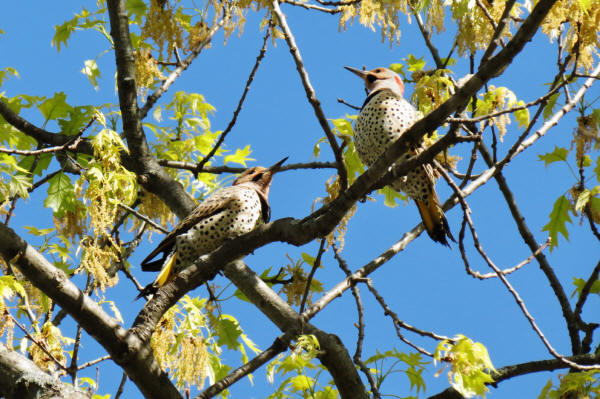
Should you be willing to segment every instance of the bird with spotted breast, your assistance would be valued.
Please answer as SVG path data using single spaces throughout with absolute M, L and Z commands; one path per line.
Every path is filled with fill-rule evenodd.
M 260 167 L 253 167 L 246 170 L 238 177 L 234 181 L 231 186 L 219 189 L 209 196 L 202 202 L 167 235 L 149 255 L 141 262 L 142 271 L 160 271 L 158 277 L 141 291 L 137 298 L 154 293 L 179 272 L 189 266 L 200 256 L 211 252 L 220 246 L 226 241 L 250 232 L 260 225 L 270 220 L 270 208 L 268 197 L 273 176 L 287 159 L 287 157 L 268 168 Z M 153 260 L 158 254 L 163 254 L 159 259 Z
M 344 67 L 363 79 L 368 93 L 354 126 L 354 135 L 355 147 L 359 157 L 365 165 L 370 166 L 385 152 L 390 145 L 401 137 L 404 132 L 418 120 L 418 112 L 408 101 L 403 98 L 404 86 L 402 79 L 394 72 L 382 67 L 367 71 L 349 67 Z M 426 230 L 429 236 L 435 241 L 449 247 L 448 239 L 455 241 L 452 235 L 446 218 L 435 190 L 435 179 L 431 165 L 425 164 L 411 171 L 406 175 L 391 183 L 393 190 L 405 192 L 416 203 Z M 401 162 L 423 151 L 422 145 L 403 153 L 397 162 Z

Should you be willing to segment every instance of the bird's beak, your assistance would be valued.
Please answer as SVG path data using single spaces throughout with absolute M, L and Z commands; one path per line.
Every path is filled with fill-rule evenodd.
M 289 158 L 287 157 L 285 157 L 273 165 L 268 168 L 267 170 L 272 172 L 276 172 L 281 169 L 282 164 Z
M 345 69 L 353 73 L 363 79 L 365 79 L 367 74 L 367 71 L 360 70 L 352 67 L 346 66 L 344 66 Z

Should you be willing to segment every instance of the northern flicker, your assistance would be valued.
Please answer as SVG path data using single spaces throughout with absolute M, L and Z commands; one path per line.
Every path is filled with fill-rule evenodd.
M 164 284 L 169 281 L 180 271 L 192 264 L 199 256 L 212 252 L 226 241 L 250 232 L 260 225 L 270 220 L 270 209 L 268 197 L 273 174 L 280 169 L 287 157 L 268 168 L 256 167 L 247 169 L 238 177 L 234 181 L 231 186 L 220 189 L 209 196 L 201 203 L 167 235 L 159 245 L 141 262 L 142 271 L 161 271 L 155 281 L 143 289 L 138 297 L 153 293 Z M 163 253 L 160 259 L 152 261 L 159 253 Z
M 403 82 L 397 74 L 387 68 L 377 68 L 370 71 L 365 71 L 349 67 L 345 68 L 362 78 L 365 84 L 368 94 L 354 126 L 354 135 L 355 147 L 359 157 L 365 165 L 369 166 L 375 162 L 393 142 L 400 138 L 405 131 L 418 119 L 418 112 L 410 103 L 403 98 L 404 88 Z M 410 172 L 405 176 L 393 182 L 391 186 L 394 190 L 404 192 L 415 201 L 427 232 L 432 239 L 444 245 L 449 246 L 447 238 L 455 241 L 451 233 L 435 189 L 435 179 L 431 165 L 425 164 Z M 404 161 L 424 150 L 420 146 L 406 152 L 397 162 Z

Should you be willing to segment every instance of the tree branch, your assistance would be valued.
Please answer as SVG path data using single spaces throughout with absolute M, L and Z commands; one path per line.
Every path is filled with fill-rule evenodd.
M 310 162 L 306 163 L 298 163 L 283 165 L 277 172 L 301 169 L 327 169 L 325 168 L 335 169 L 336 167 L 335 163 L 331 162 Z M 224 165 L 222 166 L 205 166 L 197 173 L 210 173 L 214 174 L 231 173 L 241 173 L 247 168 L 241 167 L 233 167 Z M 166 167 L 192 171 L 192 172 L 196 172 L 197 164 L 189 162 L 162 160 L 158 160 L 159 165 Z
M 546 371 L 553 371 L 569 367 L 559 359 L 550 359 L 548 360 L 540 360 L 506 366 L 497 369 L 497 372 L 492 375 L 494 379 L 493 385 L 514 377 L 528 374 Z M 580 355 L 565 357 L 571 362 L 584 365 L 590 365 L 600 362 L 600 355 L 584 354 Z M 453 389 L 449 388 L 438 394 L 429 397 L 428 399 L 463 399 L 463 396 Z
M 0 395 L 7 399 L 32 399 L 56 397 L 68 399 L 86 399 L 90 397 L 87 394 L 79 390 L 75 389 L 72 385 L 64 383 L 59 380 L 52 377 L 41 370 L 30 360 L 18 353 L 7 348 L 4 344 L 0 343 Z

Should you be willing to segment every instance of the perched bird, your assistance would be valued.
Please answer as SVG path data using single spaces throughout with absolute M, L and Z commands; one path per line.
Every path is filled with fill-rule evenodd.
M 403 82 L 397 74 L 386 68 L 377 68 L 370 71 L 365 71 L 349 67 L 344 67 L 364 80 L 368 95 L 362 107 L 354 127 L 354 135 L 355 147 L 359 157 L 368 167 L 377 160 L 393 142 L 400 138 L 404 132 L 418 120 L 418 112 L 410 103 L 403 98 L 404 88 Z M 427 232 L 432 239 L 444 245 L 449 246 L 447 238 L 455 241 L 450 231 L 446 218 L 435 190 L 435 180 L 431 165 L 425 164 L 410 172 L 405 176 L 393 182 L 391 186 L 394 190 L 404 192 L 415 201 Z M 397 162 L 403 161 L 423 151 L 423 147 L 419 146 L 406 152 Z
M 200 256 L 211 252 L 228 240 L 250 232 L 260 225 L 270 220 L 270 209 L 268 197 L 273 174 L 280 169 L 287 157 L 268 168 L 258 167 L 249 168 L 236 178 L 231 186 L 220 189 L 209 196 L 201 203 L 166 236 L 163 240 L 141 263 L 143 271 L 161 271 L 155 281 L 143 289 L 136 299 L 142 296 L 155 293 L 159 288 L 174 277 L 177 273 L 190 265 Z M 161 253 L 162 257 L 157 260 L 151 260 Z

